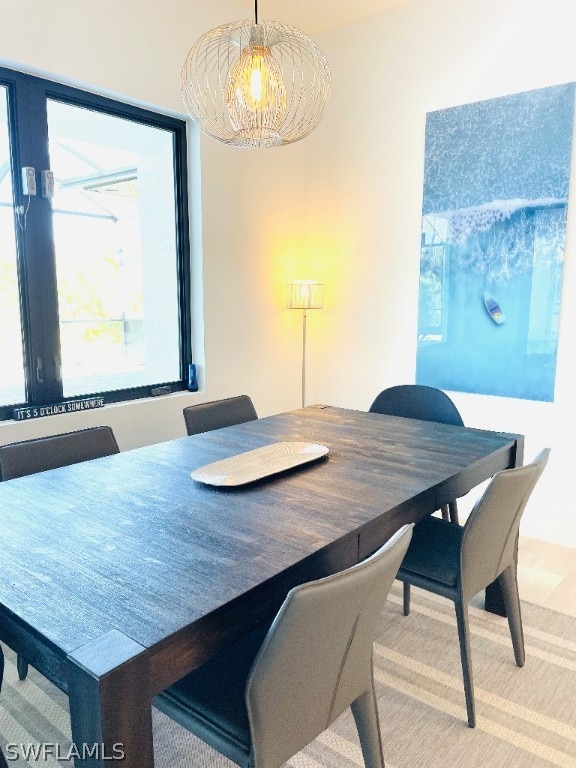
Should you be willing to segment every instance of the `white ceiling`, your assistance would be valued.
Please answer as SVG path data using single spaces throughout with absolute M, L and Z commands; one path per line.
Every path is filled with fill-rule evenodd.
M 307 34 L 311 35 L 364 18 L 381 13 L 412 0 L 258 0 L 258 14 L 260 19 L 281 21 L 299 28 Z M 254 0 L 233 0 L 237 3 L 239 10 L 238 20 L 253 17 L 254 13 Z

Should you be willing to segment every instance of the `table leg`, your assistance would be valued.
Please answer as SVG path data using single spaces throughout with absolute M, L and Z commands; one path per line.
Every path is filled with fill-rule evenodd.
M 113 766 L 116 761 L 124 768 L 154 768 L 151 700 L 149 695 L 148 656 L 146 649 L 120 632 L 113 630 L 68 654 L 69 695 L 72 730 L 72 750 L 75 765 L 84 768 L 101 768 Z
M 485 599 L 484 606 L 486 611 L 505 617 L 507 615 L 504 603 L 502 591 L 498 582 L 496 581 L 487 586 L 485 592 Z

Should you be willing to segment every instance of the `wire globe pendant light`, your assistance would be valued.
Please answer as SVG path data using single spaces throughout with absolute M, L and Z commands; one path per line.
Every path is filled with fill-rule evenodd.
M 181 90 L 186 109 L 204 133 L 226 144 L 241 147 L 270 147 L 293 143 L 303 138 L 318 126 L 330 94 L 330 70 L 326 59 L 314 41 L 298 29 L 275 21 L 258 21 L 258 1 L 255 0 L 255 20 L 236 22 L 213 29 L 197 40 L 190 50 L 182 70 Z

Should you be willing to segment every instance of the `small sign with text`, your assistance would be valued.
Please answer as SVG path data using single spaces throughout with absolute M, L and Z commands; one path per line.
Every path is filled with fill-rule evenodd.
M 104 397 L 95 397 L 79 400 L 69 401 L 55 404 L 40 406 L 33 406 L 14 409 L 13 414 L 13 419 L 20 421 L 38 418 L 46 416 L 70 413 L 99 408 L 104 406 Z

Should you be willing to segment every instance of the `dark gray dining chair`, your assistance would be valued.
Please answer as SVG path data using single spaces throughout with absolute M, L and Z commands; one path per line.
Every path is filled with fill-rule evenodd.
M 547 463 L 550 449 L 546 448 L 540 452 L 533 462 L 521 467 L 501 471 L 494 476 L 481 497 L 476 503 L 464 526 L 457 526 L 438 518 L 428 517 L 414 527 L 412 540 L 398 573 L 398 579 L 404 583 L 404 614 L 408 616 L 410 609 L 410 588 L 411 584 L 454 601 L 458 630 L 468 721 L 470 728 L 476 725 L 468 616 L 469 600 L 497 579 L 502 590 L 516 662 L 519 667 L 524 666 L 525 654 L 520 603 L 517 583 L 516 550 L 521 517 L 530 496 Z
M 242 423 L 258 419 L 257 414 L 251 399 L 247 394 L 190 406 L 183 409 L 184 417 L 188 436 Z
M 369 409 L 370 412 L 459 426 L 464 426 L 463 420 L 456 406 L 447 394 L 441 390 L 433 387 L 415 384 L 392 386 L 382 391 L 375 399 Z M 440 507 L 443 518 L 457 524 L 459 522 L 457 501 L 453 500 Z
M 0 482 L 97 458 L 119 453 L 119 448 L 112 429 L 108 426 L 100 426 L 17 442 L 0 446 Z
M 0 481 L 6 481 L 48 470 L 70 465 L 97 458 L 119 453 L 119 448 L 112 429 L 108 426 L 99 426 L 85 429 L 11 443 L 0 446 Z M 19 679 L 24 680 L 27 674 L 28 662 L 19 654 L 17 661 Z
M 366 768 L 384 768 L 379 721 L 374 687 L 372 655 L 377 623 L 384 602 L 409 543 L 413 525 L 402 528 L 368 559 L 334 575 L 296 587 L 290 591 L 270 627 L 254 632 L 232 647 L 221 652 L 156 698 L 154 703 L 162 711 L 234 762 L 245 768 L 278 768 L 323 732 L 349 705 L 355 717 Z

